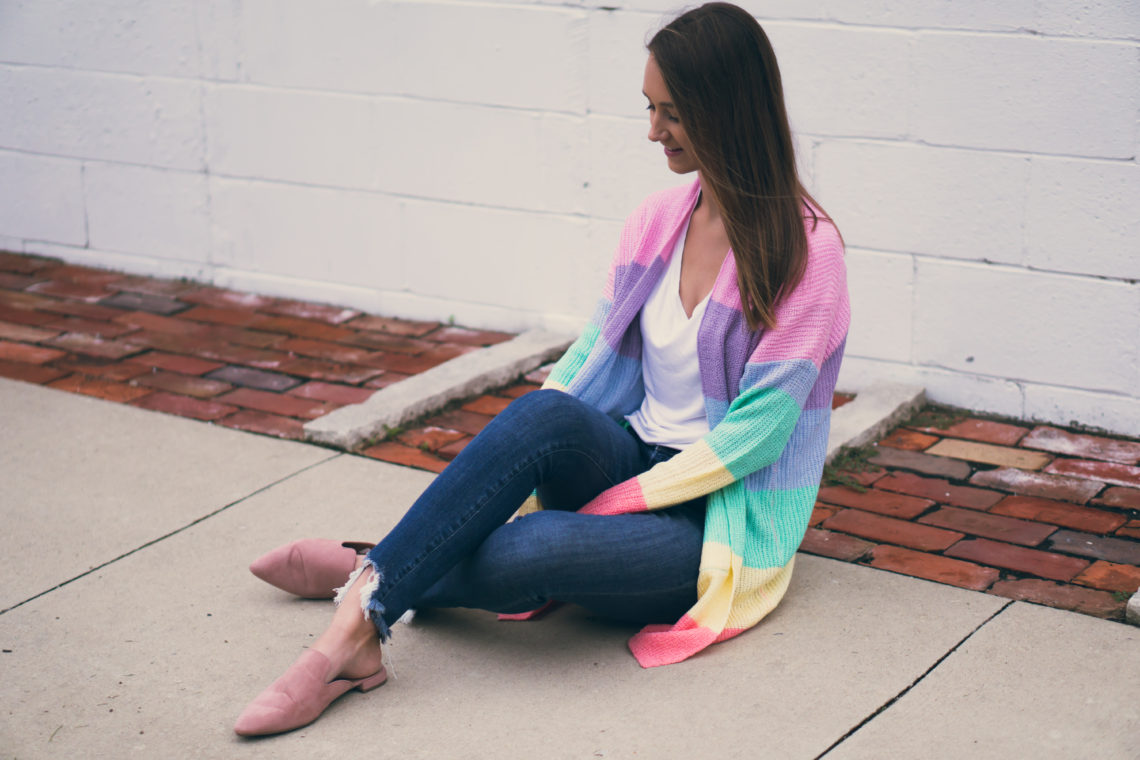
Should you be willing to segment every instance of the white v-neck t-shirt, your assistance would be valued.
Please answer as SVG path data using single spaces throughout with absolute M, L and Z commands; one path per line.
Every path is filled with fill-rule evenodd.
M 627 416 L 630 425 L 645 443 L 679 449 L 687 447 L 707 433 L 709 429 L 702 391 L 697 348 L 697 333 L 711 293 L 695 307 L 691 316 L 686 315 L 679 292 L 682 258 L 689 225 L 687 221 L 677 242 L 666 271 L 651 293 L 641 311 L 642 360 L 645 397 L 639 409 Z

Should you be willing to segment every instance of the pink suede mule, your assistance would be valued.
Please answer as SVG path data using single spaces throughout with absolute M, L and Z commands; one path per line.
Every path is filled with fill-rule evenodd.
M 288 592 L 305 598 L 320 599 L 334 598 L 335 590 L 345 584 L 350 574 L 355 570 L 359 551 L 367 551 L 375 544 L 358 542 L 340 542 L 328 539 L 301 539 L 279 547 L 258 558 L 250 566 L 250 571 L 261 580 Z
M 325 655 L 314 650 L 306 650 L 283 675 L 276 680 L 248 705 L 237 719 L 234 729 L 239 736 L 258 736 L 286 732 L 309 724 L 316 720 L 332 702 L 350 690 L 355 689 L 366 692 L 379 686 L 386 680 L 387 674 L 383 667 L 376 673 L 363 679 L 336 679 L 326 684 L 325 679 L 330 663 Z

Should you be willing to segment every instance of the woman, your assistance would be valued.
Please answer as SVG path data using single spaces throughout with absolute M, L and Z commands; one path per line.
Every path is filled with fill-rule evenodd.
M 650 119 L 649 139 L 662 144 L 670 170 L 698 174 L 695 183 L 652 195 L 626 222 L 604 294 L 591 325 L 556 365 L 544 389 L 519 398 L 466 447 L 350 576 L 337 598 L 361 601 L 337 607 L 330 626 L 296 662 L 240 715 L 235 730 L 244 735 L 275 733 L 307 724 L 348 689 L 370 690 L 385 680 L 380 647 L 390 625 L 412 606 L 472 606 L 520 618 L 554 600 L 649 624 L 629 642 L 634 656 L 646 667 L 676 662 L 752 626 L 771 610 L 783 595 L 813 505 L 825 454 L 831 401 L 849 320 L 841 238 L 798 181 L 778 70 L 770 44 L 756 21 L 736 6 L 714 2 L 681 15 L 652 38 L 643 83 Z M 307 571 L 343 579 L 353 564 L 352 548 L 309 540 L 281 548 L 255 563 L 255 572 L 292 591 Z

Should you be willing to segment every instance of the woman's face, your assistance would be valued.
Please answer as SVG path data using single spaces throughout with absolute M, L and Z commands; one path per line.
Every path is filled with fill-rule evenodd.
M 648 137 L 651 141 L 661 143 L 664 148 L 669 168 L 675 173 L 684 174 L 697 170 L 698 166 L 685 130 L 678 118 L 677 113 L 659 68 L 651 54 L 646 64 L 643 87 L 643 93 L 649 101 L 650 127 Z

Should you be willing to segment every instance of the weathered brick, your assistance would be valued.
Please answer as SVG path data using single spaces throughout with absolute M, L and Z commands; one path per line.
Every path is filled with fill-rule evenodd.
M 1104 618 L 1121 618 L 1126 601 L 1116 599 L 1108 592 L 1036 579 L 1023 579 L 1021 580 L 999 581 L 988 591 L 993 594 L 1015 600 L 1031 602 L 1057 608 L 1069 610 Z
M 1059 530 L 1049 538 L 1049 548 L 1096 559 L 1101 559 L 1121 564 L 1140 565 L 1140 543 L 1122 538 L 1102 537 L 1086 533 L 1064 530 Z
M 49 387 L 118 402 L 125 402 L 147 396 L 153 390 L 122 383 L 97 378 L 93 378 L 78 374 L 73 374 L 49 383 Z
M 50 267 L 58 266 L 60 263 L 58 259 L 54 259 L 5 251 L 0 251 L 0 270 L 28 274 Z
M 427 424 L 443 428 L 455 429 L 473 436 L 478 434 L 493 419 L 489 416 L 462 410 L 455 410 L 432 416 L 426 422 Z
M 280 366 L 281 371 L 315 380 L 338 382 L 354 385 L 362 383 L 381 374 L 383 370 L 368 366 L 328 362 L 315 359 L 296 358 L 282 362 Z
M 308 357 L 344 363 L 360 363 L 374 356 L 375 352 L 363 349 L 355 348 L 335 343 L 302 338 L 290 338 L 280 343 L 277 347 L 282 350 Z
M 220 324 L 203 325 L 203 332 L 199 334 L 208 340 L 248 347 L 259 348 L 275 348 L 288 337 L 281 334 L 267 331 L 250 329 Z
M 115 338 L 136 331 L 137 328 L 112 321 L 96 320 L 72 316 L 58 317 L 44 326 L 61 332 L 80 333 L 102 338 Z
M 470 401 L 462 405 L 462 409 L 468 411 L 493 416 L 503 411 L 510 403 L 510 399 L 506 399 L 488 395 L 484 395 Z
M 21 362 L 31 364 L 43 364 L 67 356 L 65 351 L 22 344 L 8 341 L 0 340 L 0 360 Z
M 147 367 L 151 367 L 187 375 L 201 375 L 224 366 L 220 363 L 196 358 L 152 351 L 131 357 L 126 362 L 133 362 Z
M 854 535 L 880 543 L 896 544 L 924 551 L 942 551 L 964 537 L 962 533 L 950 531 L 853 509 L 846 509 L 827 519 L 821 526 L 826 529 Z
M 432 426 L 428 426 L 406 431 L 398 436 L 398 440 L 408 446 L 430 451 L 436 451 L 451 443 L 469 437 L 464 433 L 457 430 Z
M 47 341 L 49 345 L 90 356 L 112 359 L 120 359 L 143 351 L 148 347 L 123 340 L 104 339 L 97 336 L 83 333 L 65 333 Z
M 1097 560 L 1085 570 L 1073 579 L 1074 583 L 1107 591 L 1113 591 L 1131 594 L 1140 589 L 1140 567 Z
M 338 326 L 331 325 L 324 322 L 285 316 L 273 316 L 257 313 L 251 325 L 259 330 L 268 331 L 317 340 L 330 341 L 347 341 L 355 335 L 354 331 Z
M 538 389 L 542 386 L 532 383 L 520 383 L 498 390 L 496 395 L 512 398 L 517 398 Z
M 371 366 L 379 367 L 385 370 L 409 374 L 418 374 L 465 353 L 479 349 L 472 347 L 446 346 L 440 346 L 413 356 L 393 353 L 386 354 L 377 357 L 371 362 Z
M 846 486 L 828 486 L 820 489 L 817 498 L 824 503 L 860 509 L 894 517 L 909 519 L 915 517 L 930 508 L 935 503 L 930 500 L 872 489 L 862 492 Z
M 1113 486 L 1107 489 L 1093 503 L 1109 507 L 1140 510 L 1140 489 Z
M 70 282 L 108 284 L 123 280 L 127 276 L 122 273 L 82 266 L 80 265 L 62 264 L 57 266 L 41 269 L 38 273 L 53 280 Z
M 1140 463 L 1140 442 L 1112 439 L 1107 437 L 1078 434 L 1048 426 L 1037 426 L 1020 442 L 1022 447 L 1042 450 L 1082 459 L 1102 460 L 1132 465 Z
M 290 300 L 279 300 L 274 303 L 263 307 L 258 310 L 266 313 L 308 320 L 314 320 L 337 326 L 361 315 L 359 311 L 330 305 Z
M 981 419 L 971 418 L 956 423 L 946 428 L 923 427 L 915 428 L 921 431 L 941 435 L 1000 445 L 1014 445 L 1028 432 L 1028 428 Z
M 257 316 L 254 312 L 246 309 L 209 307 L 198 305 L 182 313 L 181 318 L 197 321 L 243 327 L 251 326 L 256 320 Z
M 445 326 L 423 336 L 428 340 L 443 343 L 459 344 L 469 346 L 487 346 L 505 342 L 514 338 L 515 334 L 504 332 L 484 331 L 452 326 Z
M 375 391 L 370 389 L 319 381 L 311 381 L 287 391 L 291 395 L 323 401 L 331 402 L 341 405 L 348 405 L 362 403 L 368 399 Z
M 453 460 L 466 446 L 473 438 L 473 436 L 467 435 L 462 438 L 448 444 L 439 449 L 436 453 L 440 458 L 449 461 Z
M 923 451 L 940 440 L 937 436 L 929 435 L 904 428 L 898 428 L 879 441 L 877 445 L 913 451 Z
M 221 419 L 220 424 L 231 428 L 293 440 L 300 440 L 303 436 L 303 422 L 296 419 L 250 410 L 242 410 Z
M 204 335 L 209 327 L 199 322 L 142 311 L 131 311 L 114 316 L 112 321 L 125 325 L 149 331 L 179 335 Z
M 346 324 L 356 330 L 370 330 L 410 337 L 421 337 L 438 328 L 440 324 L 436 322 L 403 320 L 376 316 L 364 316 L 351 320 Z
M 837 409 L 854 400 L 855 396 L 851 394 L 837 392 L 833 394 L 832 405 L 832 410 Z
M 814 506 L 812 514 L 809 519 L 809 526 L 816 526 L 839 511 L 837 508 L 827 506 L 817 502 Z
M 205 421 L 215 420 L 237 411 L 237 407 L 211 400 L 203 400 L 160 391 L 156 391 L 130 403 L 135 406 L 152 410 Z
M 149 371 L 147 367 L 132 363 L 128 360 L 120 362 L 101 360 L 97 358 L 87 359 L 73 358 L 69 357 L 54 361 L 51 365 L 61 370 L 114 381 L 125 381 L 130 380 Z
M 0 377 L 37 384 L 44 384 L 68 374 L 68 372 L 44 365 L 15 361 L 10 361 L 0 357 Z
M 287 390 L 301 384 L 298 379 L 277 373 L 235 366 L 226 366 L 210 372 L 205 377 L 239 386 L 278 392 Z
M 1056 526 L 985 513 L 972 510 L 966 510 L 950 507 L 944 507 L 919 519 L 922 523 L 970 534 L 1028 546 L 1036 546 L 1046 539 L 1056 528 Z
M 1092 460 L 1057 459 L 1044 470 L 1049 473 L 1081 478 L 1135 488 L 1140 486 L 1140 467 Z
M 127 276 L 113 284 L 114 288 L 121 291 L 167 297 L 171 299 L 193 292 L 202 287 L 196 283 L 183 280 L 164 279 L 139 276 Z
M 91 303 L 61 300 L 50 300 L 35 307 L 43 311 L 103 321 L 113 321 L 113 318 L 121 314 L 120 310 Z
M 174 314 L 186 310 L 188 305 L 177 300 L 166 296 L 147 293 L 121 291 L 100 301 L 100 305 L 135 311 L 139 311 L 163 315 Z
M 842 533 L 835 533 L 814 528 L 808 528 L 798 550 L 812 554 L 852 562 L 861 558 L 875 546 L 871 543 Z
M 242 346 L 215 344 L 211 341 L 198 348 L 194 353 L 203 358 L 218 360 L 230 364 L 244 365 L 265 370 L 280 370 L 286 362 L 290 361 L 288 353 Z M 180 336 L 188 338 L 193 336 Z
M 30 275 L 23 275 L 0 271 L 0 289 L 15 290 L 22 290 L 38 282 L 44 281 L 44 279 Z
M 247 387 L 237 389 L 218 397 L 218 401 L 231 405 L 288 417 L 295 417 L 307 420 L 315 419 L 331 411 L 336 406 L 329 403 L 259 390 Z
M 163 371 L 155 371 L 134 379 L 134 383 L 141 386 L 199 398 L 211 398 L 232 389 L 231 384 L 202 377 Z
M 381 374 L 364 383 L 364 387 L 374 389 L 380 389 L 387 387 L 410 377 L 410 375 L 399 373 L 386 371 Z
M 1104 484 L 1098 482 L 1036 472 L 1030 472 L 1013 468 L 999 468 L 994 470 L 979 471 L 969 479 L 972 484 L 990 487 L 1025 495 L 1084 503 L 1098 493 Z
M 0 321 L 0 339 L 17 342 L 30 343 L 45 341 L 60 334 L 60 329 L 48 329 L 4 321 Z
M 1117 513 L 1098 510 L 1061 501 L 1014 495 L 1005 498 L 990 510 L 992 514 L 996 514 L 1048 523 L 1073 529 L 1097 533 L 1109 533 L 1124 524 L 1125 517 Z
M 437 347 L 439 345 L 426 340 L 379 332 L 357 331 L 352 336 L 342 340 L 342 342 L 350 345 L 359 346 L 390 353 L 417 355 Z
M 92 303 L 98 302 L 116 292 L 97 282 L 79 282 L 67 280 L 51 280 L 44 282 L 39 282 L 28 287 L 27 292 Z
M 1116 530 L 1115 535 L 1119 537 L 1131 538 L 1136 539 L 1140 539 L 1140 520 L 1130 520 L 1124 525 Z
M 955 480 L 962 480 L 970 476 L 971 467 L 964 461 L 917 452 L 888 448 L 879 448 L 869 461 L 874 464 L 884 467 L 910 470 L 937 477 L 943 477 Z
M 996 569 L 938 555 L 929 554 L 895 546 L 879 545 L 872 550 L 871 566 L 937 582 L 974 590 L 986 589 L 998 579 L 1000 574 Z
M 1051 461 L 1052 457 L 1047 454 L 991 444 L 947 438 L 940 441 L 926 450 L 927 454 L 1026 470 L 1039 470 Z
M 252 310 L 272 305 L 276 299 L 269 297 L 206 286 L 191 291 L 180 295 L 178 299 L 191 303 L 218 308 L 240 308 Z
M 1089 562 L 1083 559 L 989 540 L 982 538 L 961 541 L 948 549 L 946 555 L 975 562 L 988 566 L 1001 568 L 1061 581 L 1068 581 L 1087 567 Z
M 365 456 L 392 463 L 427 470 L 438 473 L 446 467 L 447 463 L 431 455 L 416 448 L 409 447 L 399 443 L 388 441 L 369 448 L 361 452 Z
M 8 323 L 29 326 L 40 326 L 57 318 L 55 313 L 40 311 L 27 308 L 18 308 L 0 303 L 0 320 Z M 4 291 L 0 291 L 0 295 L 4 295 Z
M 875 481 L 875 488 L 930 499 L 939 503 L 986 511 L 1003 498 L 1003 493 L 986 489 L 951 485 L 946 479 L 927 478 L 905 472 L 892 472 Z

